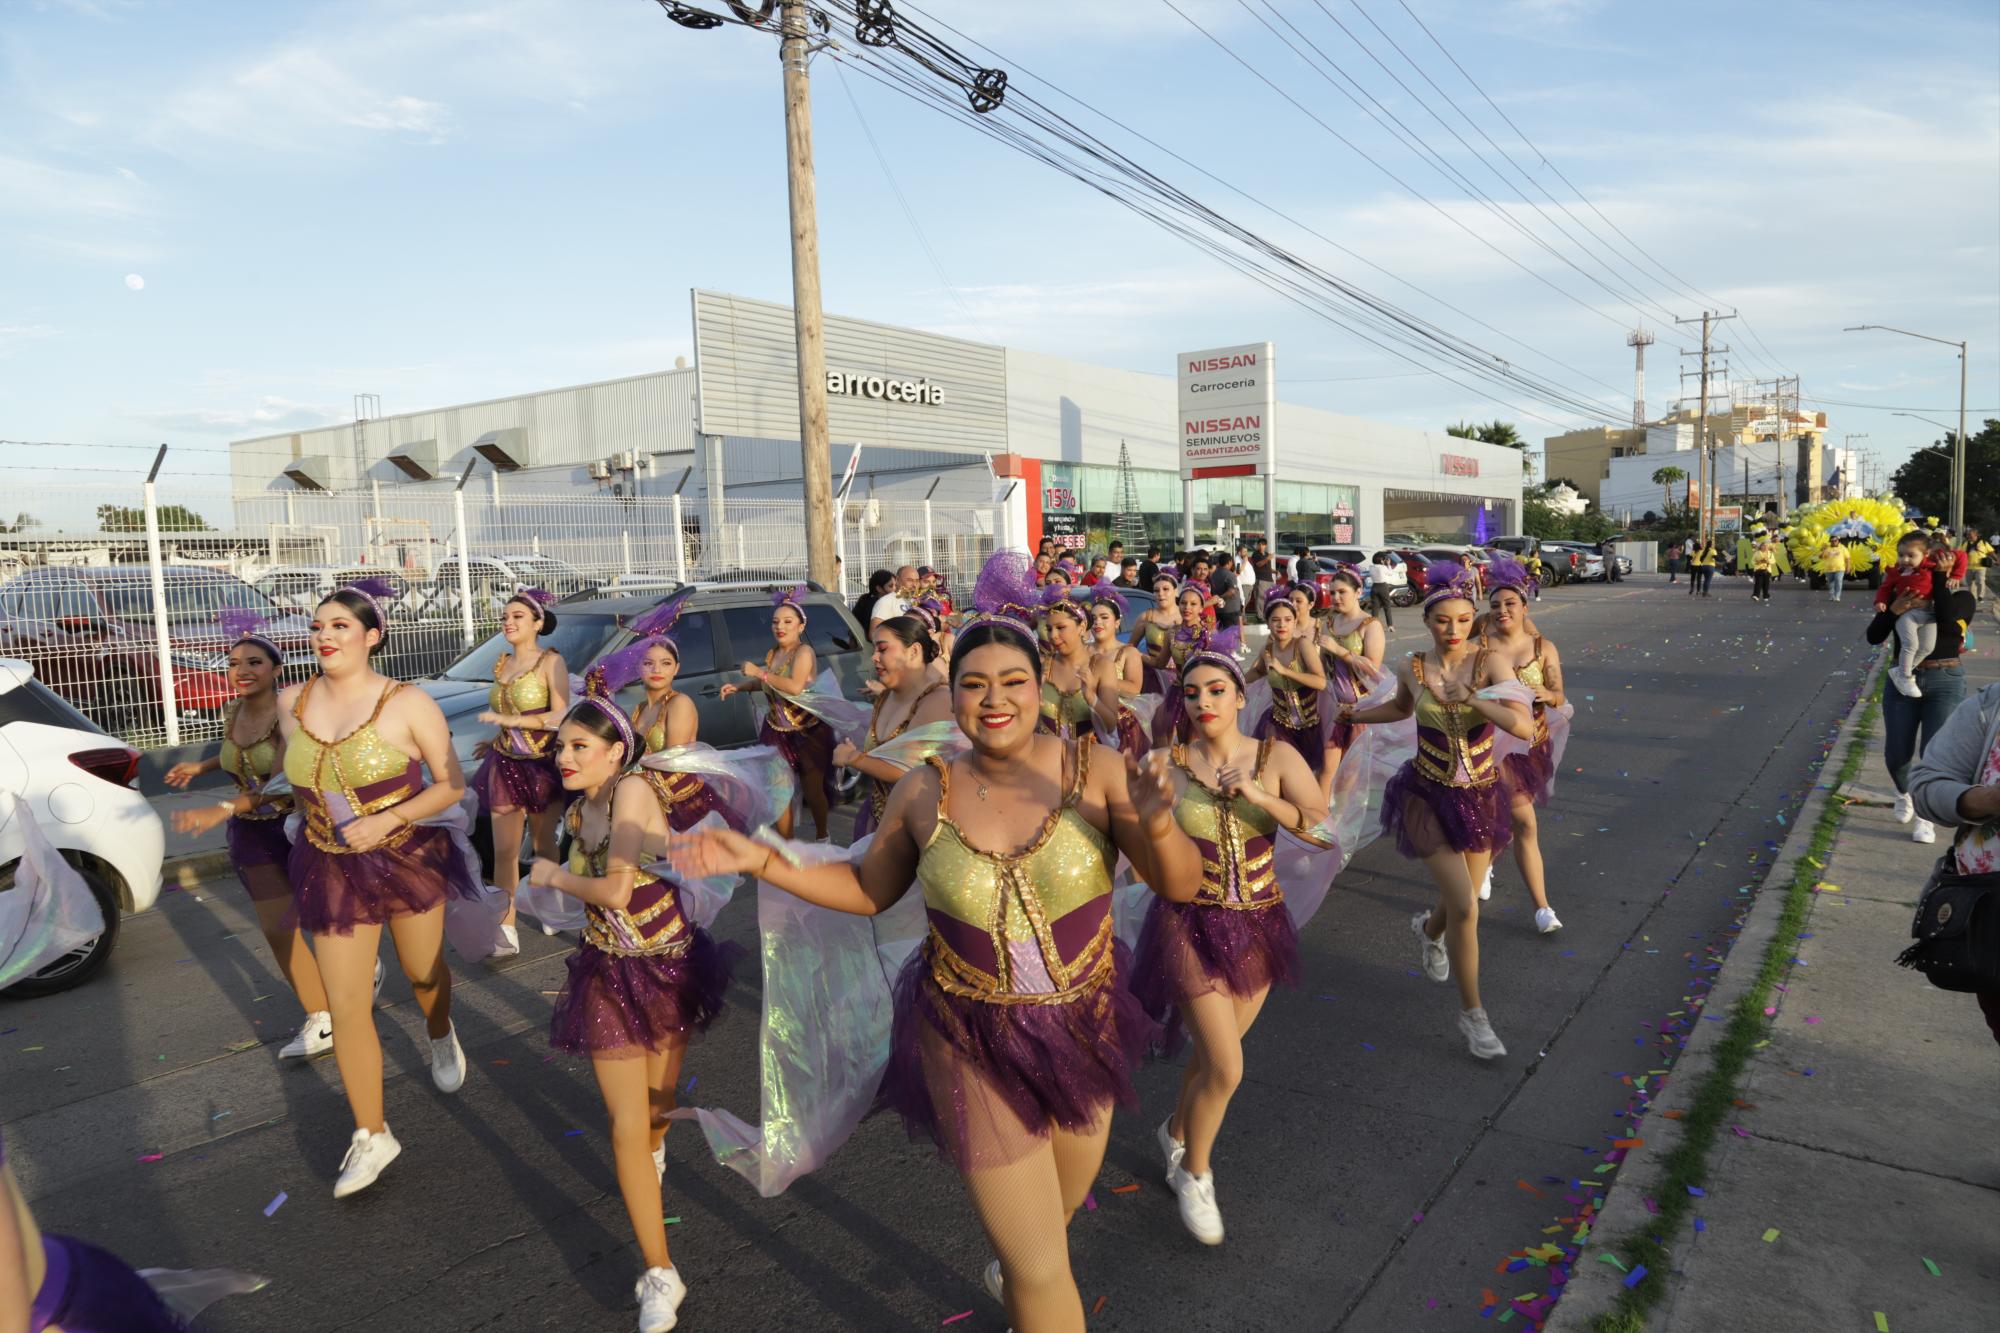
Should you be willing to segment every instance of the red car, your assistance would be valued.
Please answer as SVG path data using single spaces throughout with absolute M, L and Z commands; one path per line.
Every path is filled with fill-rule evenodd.
M 33 664 L 35 676 L 109 732 L 127 737 L 162 726 L 162 694 L 151 576 L 144 566 L 36 568 L 0 584 L 0 656 L 21 658 Z M 228 641 L 215 619 L 224 609 L 245 608 L 267 617 L 266 633 L 285 654 L 284 678 L 301 679 L 312 670 L 306 618 L 282 611 L 249 585 L 223 572 L 191 567 L 171 567 L 162 572 L 168 612 L 169 656 L 174 677 L 177 710 L 184 720 L 214 720 L 235 695 L 226 677 Z

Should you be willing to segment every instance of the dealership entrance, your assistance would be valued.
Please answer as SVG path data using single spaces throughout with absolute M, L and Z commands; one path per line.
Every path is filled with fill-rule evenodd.
M 1388 488 L 1383 493 L 1383 522 L 1385 534 L 1407 534 L 1428 542 L 1480 544 L 1493 537 L 1517 531 L 1512 501 Z

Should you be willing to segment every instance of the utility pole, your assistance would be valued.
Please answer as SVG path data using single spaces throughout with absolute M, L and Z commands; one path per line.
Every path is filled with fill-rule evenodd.
M 1712 325 L 1724 319 L 1735 318 L 1734 314 L 1720 315 L 1704 310 L 1701 316 L 1702 338 L 1700 366 L 1699 401 L 1696 442 L 1703 459 L 1698 465 L 1702 474 L 1700 534 L 1712 540 L 1714 529 L 1714 448 L 1708 437 L 1708 392 L 1711 354 L 1717 350 L 1727 352 L 1727 348 L 1716 349 L 1712 347 Z M 1696 322 L 1691 319 L 1677 319 L 1676 324 L 1690 324 Z
M 823 587 L 836 587 L 835 534 L 830 470 L 825 351 L 817 236 L 809 74 L 808 8 L 804 0 L 782 0 L 780 56 L 783 74 L 793 272 L 793 301 L 799 382 L 800 440 L 808 576 Z

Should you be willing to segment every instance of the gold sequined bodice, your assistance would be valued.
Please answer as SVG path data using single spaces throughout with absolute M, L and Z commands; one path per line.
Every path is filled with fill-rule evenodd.
M 1077 809 L 1093 746 L 1076 745 L 1074 777 L 1063 803 L 1048 816 L 1036 837 L 1020 851 L 1006 856 L 972 848 L 948 812 L 950 763 L 936 757 L 929 761 L 939 774 L 940 794 L 935 826 L 917 862 L 917 881 L 928 909 L 989 940 L 997 969 L 991 973 L 972 964 L 946 942 L 934 921 L 929 942 L 933 978 L 947 991 L 987 1001 L 1052 1003 L 1070 999 L 1110 974 L 1111 917 L 1108 907 L 1115 853 L 1109 837 L 1087 821 Z M 1101 920 L 1079 947 L 1062 948 L 1053 927 L 1094 903 L 1103 906 Z
M 489 689 L 489 706 L 491 711 L 505 715 L 528 716 L 548 711 L 552 702 L 552 691 L 540 668 L 540 661 L 510 680 L 504 675 L 513 662 L 513 654 L 501 654 L 494 667 L 495 682 Z M 504 727 L 495 745 L 500 753 L 519 758 L 541 758 L 550 750 L 554 737 L 554 732 Z
M 233 705 L 225 717 L 218 766 L 231 776 L 240 793 L 253 794 L 259 792 L 272 775 L 277 759 L 278 722 L 275 713 L 268 731 L 247 746 L 239 746 L 233 738 L 237 717 L 241 704 Z M 283 818 L 291 806 L 291 798 L 281 798 L 257 807 L 247 814 L 236 814 L 234 818 L 250 821 L 262 821 Z
M 306 683 L 292 707 L 297 726 L 285 749 L 284 769 L 305 816 L 305 834 L 322 851 L 347 852 L 338 835 L 338 829 L 356 818 L 386 811 L 424 789 L 419 762 L 382 739 L 375 724 L 388 700 L 404 686 L 393 681 L 384 689 L 368 719 L 345 736 L 330 741 L 313 733 L 304 722 L 304 711 L 317 678 Z M 410 835 L 412 828 L 405 825 L 376 846 L 378 850 L 396 846 Z
M 1156 653 L 1160 644 L 1165 640 L 1170 632 L 1169 628 L 1149 619 L 1144 624 L 1144 640 L 1148 653 Z
M 1060 690 L 1052 680 L 1045 678 L 1041 688 L 1040 714 L 1048 729 L 1068 738 L 1089 730 L 1092 716 L 1090 701 L 1082 687 L 1069 691 Z
M 1516 668 L 1516 678 L 1523 683 L 1534 687 L 1547 688 L 1543 651 L 1543 641 L 1540 635 L 1536 635 L 1534 641 L 1535 655 L 1528 663 Z M 1546 720 L 1546 705 L 1538 699 L 1533 702 L 1532 709 L 1536 724 L 1534 744 L 1541 744 L 1549 738 Z
M 1417 751 L 1412 761 L 1419 775 L 1450 786 L 1483 787 L 1498 779 L 1498 771 L 1494 758 L 1494 725 L 1466 703 L 1445 703 L 1427 685 L 1423 654 L 1414 654 L 1410 662 L 1416 683 L 1415 718 L 1418 728 Z
M 631 894 L 624 908 L 586 903 L 586 921 L 582 934 L 583 943 L 615 956 L 674 956 L 685 952 L 693 940 L 693 927 L 682 912 L 676 885 L 642 869 L 634 869 Z M 581 834 L 581 816 L 584 802 L 578 801 L 570 806 L 565 821 L 572 838 L 569 866 L 572 875 L 600 879 L 607 874 L 611 829 L 608 817 L 603 837 L 595 846 L 586 846 Z M 642 769 L 614 779 L 615 784 L 635 780 L 645 783 L 664 813 L 670 814 L 673 801 L 672 786 L 666 775 Z M 607 811 L 615 797 L 615 790 L 605 796 Z
M 1199 780 L 1188 765 L 1184 749 L 1177 744 L 1172 751 L 1173 761 L 1186 777 L 1186 789 L 1175 809 L 1175 820 L 1202 852 L 1203 872 L 1197 900 L 1206 904 L 1241 909 L 1262 909 L 1284 900 L 1276 879 L 1271 846 L 1277 826 L 1276 818 L 1242 796 L 1228 797 Z M 1266 738 L 1260 745 L 1254 769 L 1261 779 L 1273 743 Z
M 780 691 L 760 682 L 770 702 L 768 721 L 775 731 L 792 731 L 808 729 L 817 719 L 814 714 L 794 702 Z M 766 660 L 767 675 L 789 676 L 801 648 L 795 646 L 781 656 L 776 648 L 767 651 Z
M 642 724 L 642 716 L 649 707 L 648 701 L 642 700 L 630 715 L 630 720 L 637 735 L 644 753 L 650 753 L 667 748 L 666 726 L 668 714 L 672 701 L 679 696 L 676 692 L 670 690 L 660 702 L 651 725 Z

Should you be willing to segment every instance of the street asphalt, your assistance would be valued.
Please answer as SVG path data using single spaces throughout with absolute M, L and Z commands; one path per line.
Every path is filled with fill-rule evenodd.
M 1433 896 L 1422 873 L 1378 840 L 1345 869 L 1303 939 L 1304 984 L 1273 997 L 1246 1043 L 1247 1071 L 1214 1154 L 1228 1242 L 1210 1250 L 1186 1236 L 1162 1181 L 1152 1131 L 1169 1107 L 1179 1070 L 1155 1064 L 1140 1078 L 1141 1110 L 1119 1113 L 1093 1207 L 1077 1215 L 1069 1241 L 1092 1328 L 1112 1330 L 1384 1330 L 1477 1328 L 1487 1289 L 1511 1299 L 1536 1272 L 1495 1273 L 1577 1210 L 1561 1196 L 1618 1138 L 1631 1077 L 1667 1067 L 1673 1045 L 1656 1031 L 1719 951 L 1792 818 L 1865 674 L 1866 590 L 1838 605 L 1787 582 L 1767 605 L 1750 602 L 1747 580 L 1721 580 L 1709 601 L 1646 575 L 1623 583 L 1551 591 L 1534 615 L 1562 651 L 1576 725 L 1541 835 L 1562 932 L 1539 938 L 1518 873 L 1506 863 L 1481 925 L 1483 992 L 1508 1056 L 1488 1064 L 1470 1057 L 1453 1023 L 1454 991 L 1421 978 L 1406 918 Z M 456 1015 L 473 1073 L 455 1098 L 429 1085 L 418 1016 L 393 966 L 379 1017 L 389 1063 L 388 1116 L 405 1152 L 375 1188 L 336 1204 L 330 1188 L 351 1127 L 331 1059 L 280 1068 L 275 1051 L 299 1020 L 233 876 L 164 894 L 159 909 L 129 921 L 108 972 L 76 993 L 0 1004 L 0 1115 L 10 1156 L 42 1224 L 107 1245 L 142 1267 L 236 1267 L 270 1277 L 267 1289 L 217 1305 L 201 1323 L 212 1331 L 632 1329 L 638 1261 L 611 1169 L 602 1111 L 587 1066 L 548 1049 L 545 1023 L 568 943 L 531 935 L 517 960 L 457 967 Z M 826 1167 L 770 1201 L 709 1159 L 691 1126 L 670 1134 L 666 1206 L 675 1261 L 691 1288 L 679 1327 L 689 1330 L 1004 1328 L 979 1279 L 989 1254 L 954 1174 L 888 1117 L 874 1117 Z M 727 1107 L 755 1120 L 760 987 L 753 964 L 739 970 L 726 1015 L 688 1057 L 689 1103 Z M 754 947 L 754 907 L 743 893 L 718 922 L 718 934 Z M 1404 611 L 1392 652 L 1418 646 L 1417 614 Z

